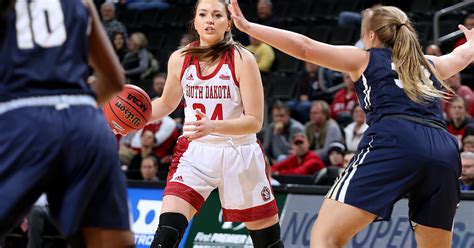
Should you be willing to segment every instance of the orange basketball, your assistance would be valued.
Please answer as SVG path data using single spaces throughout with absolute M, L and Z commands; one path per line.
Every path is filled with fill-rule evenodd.
M 125 134 L 143 128 L 150 119 L 152 110 L 151 105 L 151 100 L 145 91 L 134 85 L 126 84 L 123 90 L 106 104 L 103 109 L 105 117 L 110 127 L 120 133 Z

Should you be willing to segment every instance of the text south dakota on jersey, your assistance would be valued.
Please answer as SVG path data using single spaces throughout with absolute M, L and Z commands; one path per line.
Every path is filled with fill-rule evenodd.
M 205 98 L 206 99 L 230 99 L 231 97 L 231 90 L 229 85 L 224 85 L 202 86 L 194 86 L 186 85 L 185 90 L 185 92 L 186 96 L 190 98 L 201 99 Z

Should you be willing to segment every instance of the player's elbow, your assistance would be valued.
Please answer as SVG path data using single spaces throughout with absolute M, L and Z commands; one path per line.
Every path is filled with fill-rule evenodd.
M 262 118 L 258 118 L 254 116 L 251 116 L 252 120 L 250 127 L 251 130 L 249 131 L 252 133 L 256 133 L 260 132 L 263 126 L 263 122 Z

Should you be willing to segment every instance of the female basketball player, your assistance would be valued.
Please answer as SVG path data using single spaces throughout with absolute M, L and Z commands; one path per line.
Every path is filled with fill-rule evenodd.
M 249 231 L 255 247 L 283 247 L 280 238 L 280 228 L 278 222 L 278 211 L 271 187 L 265 173 L 264 156 L 254 134 L 262 128 L 263 114 L 263 89 L 258 67 L 252 54 L 233 41 L 230 30 L 232 24 L 225 0 L 201 0 L 196 3 L 192 29 L 196 35 L 195 42 L 174 52 L 169 58 L 168 75 L 162 97 L 152 102 L 153 112 L 152 121 L 162 118 L 172 112 L 178 105 L 183 94 L 186 102 L 184 134 L 178 141 L 164 194 L 162 210 L 158 229 L 151 247 L 176 247 L 183 235 L 189 220 L 200 208 L 213 189 L 218 188 L 225 221 L 244 222 Z
M 0 128 L 0 238 L 8 232 L 27 211 L 43 192 L 47 193 L 51 213 L 63 234 L 68 238 L 72 247 L 130 247 L 135 243 L 129 228 L 129 216 L 124 176 L 120 170 L 115 139 L 97 106 L 106 102 L 123 87 L 124 78 L 122 70 L 105 33 L 92 1 L 68 0 L 30 1 L 22 0 L 2 0 L 0 6 Z M 98 78 L 90 85 L 85 81 L 88 71 L 88 56 Z
M 311 247 L 341 247 L 358 232 L 375 220 L 389 220 L 394 203 L 404 196 L 409 195 L 409 217 L 412 222 L 419 247 L 450 247 L 453 219 L 459 198 L 458 178 L 460 174 L 460 160 L 456 140 L 446 130 L 438 98 L 444 96 L 440 89 L 448 87 L 442 80 L 463 69 L 472 61 L 474 50 L 473 44 L 474 30 L 467 30 L 463 25 L 458 26 L 464 33 L 468 42 L 447 55 L 439 57 L 424 57 L 412 24 L 404 12 L 394 7 L 377 6 L 364 10 L 361 32 L 363 42 L 368 51 L 349 46 L 334 46 L 312 40 L 302 35 L 249 22 L 244 18 L 236 0 L 232 0 L 230 8 L 235 25 L 244 32 L 297 58 L 339 71 L 346 72 L 356 82 L 356 89 L 361 106 L 367 114 L 367 121 L 370 126 L 366 132 L 351 163 L 328 193 L 312 231 Z

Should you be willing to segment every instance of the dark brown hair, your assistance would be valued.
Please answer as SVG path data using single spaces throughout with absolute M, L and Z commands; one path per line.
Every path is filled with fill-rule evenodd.
M 231 31 L 229 29 L 224 35 L 224 39 L 216 44 L 206 47 L 188 46 L 183 50 L 182 54 L 186 55 L 190 55 L 199 59 L 200 60 L 209 58 L 211 63 L 215 61 L 221 57 L 221 55 L 230 49 L 239 47 L 244 48 L 241 44 L 233 40 Z M 192 41 L 199 41 L 199 35 L 194 27 L 194 20 L 198 6 L 201 1 L 197 1 L 193 11 L 193 17 L 189 24 L 189 32 L 192 36 Z M 231 15 L 228 9 L 228 1 L 224 0 L 217 0 L 224 5 L 227 18 L 230 22 L 231 18 Z

